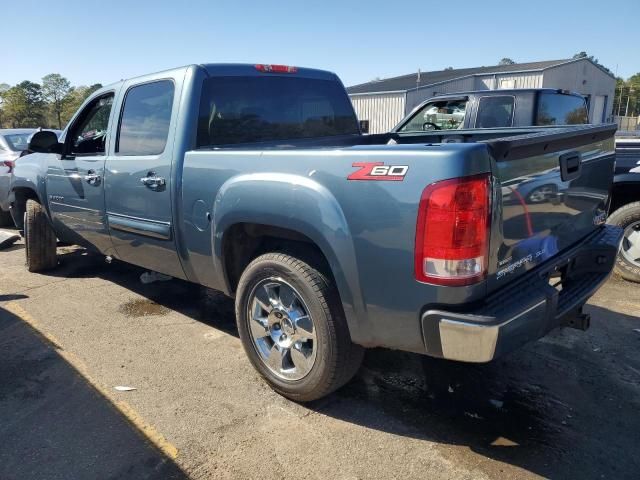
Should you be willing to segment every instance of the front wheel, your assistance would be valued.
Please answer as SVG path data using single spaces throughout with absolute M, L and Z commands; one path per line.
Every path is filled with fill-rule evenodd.
M 253 365 L 275 391 L 292 400 L 302 402 L 318 399 L 337 389 L 349 381 L 357 371 L 362 361 L 364 349 L 352 343 L 338 294 L 331 279 L 305 261 L 283 253 L 268 253 L 253 260 L 242 274 L 238 286 L 236 298 L 236 318 L 240 336 L 244 349 Z
M 623 206 L 610 215 L 607 223 L 620 226 L 624 229 L 624 234 L 620 249 L 616 258 L 615 273 L 621 277 L 627 280 L 640 283 L 640 202 L 635 202 Z
M 46 213 L 41 204 L 33 200 L 27 200 L 26 207 L 26 211 L 24 215 L 24 237 L 27 269 L 31 272 L 37 272 L 47 270 L 53 268 L 57 265 L 57 243 L 56 236 L 47 218 Z

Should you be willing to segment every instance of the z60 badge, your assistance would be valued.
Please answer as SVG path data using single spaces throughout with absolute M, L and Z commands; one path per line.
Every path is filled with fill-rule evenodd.
M 357 162 L 352 164 L 353 167 L 359 167 L 359 169 L 351 174 L 347 177 L 348 180 L 387 181 L 403 181 L 407 172 L 409 167 L 405 165 L 386 165 L 382 162 Z

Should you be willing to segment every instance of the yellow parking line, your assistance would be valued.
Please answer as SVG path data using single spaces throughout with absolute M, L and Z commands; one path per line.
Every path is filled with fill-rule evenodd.
M 108 390 L 94 380 L 90 375 L 84 362 L 72 353 L 64 349 L 59 341 L 52 335 L 46 332 L 31 315 L 16 303 L 12 302 L 3 306 L 6 310 L 18 317 L 26 323 L 55 348 L 60 356 L 78 371 L 78 373 L 84 377 L 88 383 L 112 404 L 118 411 L 124 415 L 133 426 L 153 444 L 167 456 L 172 459 L 176 459 L 178 455 L 178 449 L 151 425 L 146 422 L 129 404 L 124 401 L 115 399 L 110 396 Z

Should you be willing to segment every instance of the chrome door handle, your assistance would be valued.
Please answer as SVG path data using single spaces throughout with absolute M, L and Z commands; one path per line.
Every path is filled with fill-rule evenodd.
M 84 175 L 84 180 L 91 185 L 95 186 L 99 185 L 101 180 L 101 176 L 100 175 L 95 173 L 93 170 L 89 170 L 85 176 Z
M 158 190 L 166 185 L 166 180 L 162 177 L 156 176 L 155 172 L 149 172 L 147 176 L 140 178 L 140 182 L 144 185 L 154 190 Z

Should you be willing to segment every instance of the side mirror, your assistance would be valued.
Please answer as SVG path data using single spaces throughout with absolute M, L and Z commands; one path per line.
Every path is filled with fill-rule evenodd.
M 368 134 L 369 132 L 369 120 L 360 120 L 359 124 L 361 133 L 364 134 Z
M 62 153 L 62 144 L 58 142 L 58 137 L 53 131 L 39 131 L 34 134 L 29 142 L 28 149 L 30 152 L 45 153 Z

